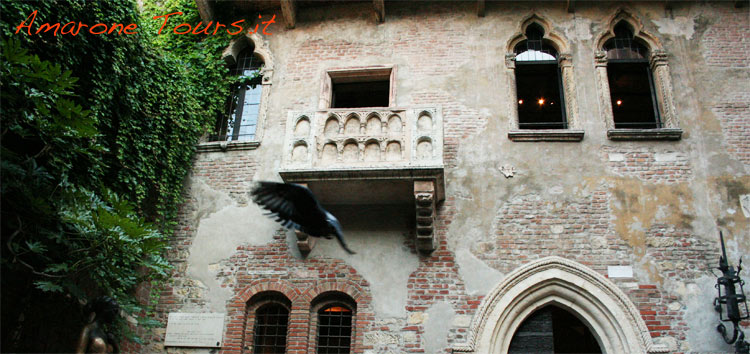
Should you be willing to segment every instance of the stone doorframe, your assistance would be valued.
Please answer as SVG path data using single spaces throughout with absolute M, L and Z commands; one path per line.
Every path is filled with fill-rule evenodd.
M 525 319 L 535 311 L 547 305 L 554 305 L 569 311 L 585 323 L 597 339 L 603 353 L 668 353 L 669 347 L 653 344 L 648 330 L 636 307 L 616 285 L 597 272 L 579 263 L 559 257 L 551 256 L 534 261 L 520 267 L 512 272 L 483 299 L 472 322 L 467 342 L 454 346 L 453 353 L 507 353 L 514 333 Z

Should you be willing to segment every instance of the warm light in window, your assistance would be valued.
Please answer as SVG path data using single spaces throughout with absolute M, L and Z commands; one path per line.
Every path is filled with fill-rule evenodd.
M 544 98 L 540 98 L 538 101 L 538 102 L 539 105 L 543 105 L 545 103 L 545 99 Z
M 333 306 L 335 307 L 331 307 L 324 310 L 324 312 L 350 312 L 352 311 L 348 309 L 343 307 Z
M 616 103 L 619 107 L 622 103 L 622 100 L 617 100 Z
M 518 102 L 518 104 L 523 104 L 524 103 L 523 99 L 519 99 Z

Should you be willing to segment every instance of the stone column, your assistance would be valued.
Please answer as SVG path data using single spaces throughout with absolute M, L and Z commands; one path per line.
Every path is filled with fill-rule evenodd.
M 559 56 L 558 63 L 561 71 L 564 97 L 568 129 L 578 128 L 578 108 L 576 90 L 575 88 L 574 71 L 572 55 L 568 53 L 564 53 Z
M 598 91 L 601 113 L 606 123 L 606 128 L 610 130 L 615 128 L 613 113 L 611 102 L 611 94 L 609 86 L 607 71 L 607 53 L 604 51 L 597 51 L 595 54 L 595 67 L 597 79 Z
M 654 50 L 650 57 L 650 66 L 652 71 L 656 92 L 661 113 L 662 128 L 677 128 L 675 116 L 675 110 L 672 97 L 672 87 L 667 58 L 667 54 L 662 50 Z
M 508 53 L 505 57 L 505 62 L 508 80 L 508 87 L 510 100 L 509 105 L 509 116 L 510 130 L 519 130 L 518 113 L 518 101 L 515 71 L 516 57 L 516 53 Z

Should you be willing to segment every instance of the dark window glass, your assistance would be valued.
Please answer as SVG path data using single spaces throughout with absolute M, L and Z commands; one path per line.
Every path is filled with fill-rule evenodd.
M 653 91 L 650 68 L 647 62 L 626 62 L 622 63 L 610 62 L 607 69 L 614 118 L 615 128 L 648 129 L 660 127 L 656 115 L 655 99 L 653 95 Z
M 646 129 L 661 128 L 652 75 L 649 65 L 647 48 L 636 39 L 630 26 L 625 22 L 620 22 L 614 29 L 615 37 L 605 43 L 604 48 L 607 52 L 608 62 L 607 68 L 615 128 Z
M 532 24 L 527 27 L 526 35 L 527 39 L 518 44 L 515 48 L 516 58 L 516 67 L 515 71 L 519 119 L 519 129 L 567 129 L 562 91 L 561 75 L 557 60 L 557 51 L 543 37 L 543 29 L 538 24 Z
M 346 354 L 350 353 L 352 329 L 352 310 L 344 305 L 329 305 L 318 311 L 317 354 Z
M 382 81 L 353 82 L 343 83 L 333 83 L 332 92 L 332 99 L 331 108 L 337 108 L 375 107 L 389 107 L 389 95 L 390 83 L 387 79 Z
M 271 303 L 262 306 L 256 311 L 255 324 L 253 338 L 254 336 L 254 353 L 259 354 L 284 354 L 286 349 L 286 341 L 289 312 L 287 308 L 280 304 L 275 303 Z
M 227 113 L 217 122 L 216 133 L 211 140 L 252 140 L 255 136 L 262 93 L 261 77 L 259 72 L 263 64 L 262 60 L 254 55 L 251 48 L 247 48 L 239 54 L 236 67 L 232 69 L 231 73 L 238 76 L 238 80 L 232 85 L 232 95 L 227 104 Z

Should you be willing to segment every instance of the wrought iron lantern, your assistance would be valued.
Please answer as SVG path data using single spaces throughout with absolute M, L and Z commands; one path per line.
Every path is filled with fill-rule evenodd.
M 736 269 L 729 265 L 724 244 L 723 235 L 720 230 L 720 236 L 722 251 L 722 256 L 720 257 L 718 269 L 722 271 L 723 275 L 717 279 L 716 287 L 718 291 L 718 296 L 714 300 L 715 309 L 720 315 L 720 320 L 724 322 L 732 322 L 733 326 L 733 333 L 730 339 L 727 335 L 727 330 L 724 324 L 719 324 L 716 329 L 721 333 L 724 340 L 729 344 L 735 344 L 735 353 L 746 354 L 750 353 L 750 343 L 746 342 L 744 333 L 739 328 L 739 322 L 750 317 L 746 300 L 743 288 L 745 282 L 739 276 L 741 269 L 741 258 Z

